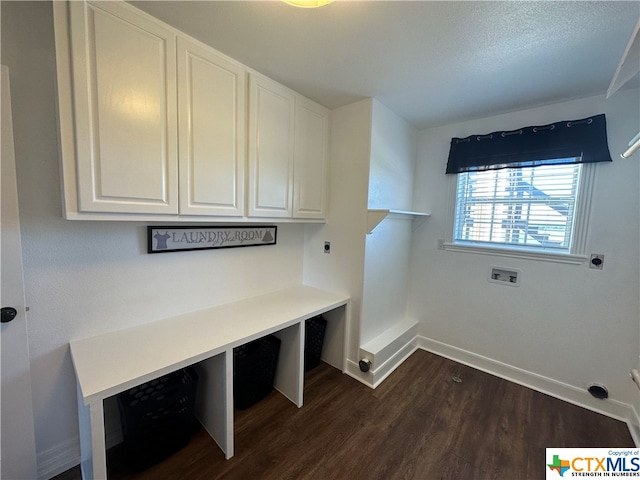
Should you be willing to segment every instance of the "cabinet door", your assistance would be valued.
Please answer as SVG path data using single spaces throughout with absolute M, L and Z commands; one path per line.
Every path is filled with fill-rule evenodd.
M 160 24 L 118 3 L 103 2 L 98 4 L 70 2 L 71 45 L 76 148 L 77 189 L 79 210 L 85 212 L 177 213 L 177 126 L 175 80 L 176 62 L 175 35 Z
M 296 109 L 294 179 L 294 185 L 293 216 L 297 218 L 324 218 L 326 214 L 326 191 L 329 112 L 323 107 L 302 97 L 297 97 Z
M 178 37 L 179 153 L 179 214 L 243 216 L 244 212 L 244 168 L 246 152 L 245 145 L 245 70 L 239 65 L 231 62 L 212 51 L 185 39 Z
M 249 202 L 248 215 L 260 217 L 292 217 L 292 211 L 295 96 L 291 91 L 274 82 L 259 76 L 251 75 L 250 80 L 249 141 Z

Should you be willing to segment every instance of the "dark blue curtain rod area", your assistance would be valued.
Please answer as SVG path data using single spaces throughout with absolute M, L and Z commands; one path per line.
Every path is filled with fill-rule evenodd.
M 506 168 L 519 168 L 546 165 L 581 163 L 612 162 L 608 147 L 605 114 L 599 115 L 577 120 L 563 121 L 541 126 L 531 126 L 509 131 L 495 132 L 487 134 L 474 135 L 464 138 L 452 138 L 446 172 L 448 174 Z

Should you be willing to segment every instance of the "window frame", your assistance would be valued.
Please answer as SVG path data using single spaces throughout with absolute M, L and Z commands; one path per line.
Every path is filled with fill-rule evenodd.
M 439 243 L 439 247 L 447 251 L 490 255 L 579 265 L 585 263 L 588 259 L 586 252 L 586 245 L 593 188 L 597 166 L 596 162 L 582 164 L 575 207 L 574 221 L 572 234 L 573 238 L 569 253 L 551 251 L 532 247 L 521 247 L 506 245 L 499 245 L 491 246 L 474 244 L 468 241 L 463 244 L 454 242 L 454 235 L 458 181 L 458 174 L 448 175 L 449 179 L 448 211 L 447 220 L 447 236 L 444 242 Z

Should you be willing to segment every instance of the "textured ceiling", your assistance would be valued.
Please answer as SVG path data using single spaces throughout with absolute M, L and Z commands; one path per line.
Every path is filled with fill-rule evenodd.
M 468 2 L 446 1 L 338 1 L 319 9 L 299 9 L 277 1 L 143 1 L 130 3 L 224 53 L 330 108 L 334 108 L 367 97 L 374 97 L 418 128 L 422 128 L 492 115 L 567 99 L 605 93 L 640 15 L 640 1 L 474 1 Z M 638 86 L 637 75 L 630 85 Z

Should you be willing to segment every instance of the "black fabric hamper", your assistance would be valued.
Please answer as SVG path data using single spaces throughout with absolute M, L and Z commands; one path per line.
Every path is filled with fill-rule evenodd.
M 234 348 L 234 364 L 233 375 L 234 407 L 240 410 L 247 409 L 266 397 L 272 392 L 281 342 L 279 338 L 269 335 Z
M 139 472 L 163 460 L 188 444 L 195 425 L 194 409 L 198 376 L 191 366 L 143 384 L 117 395 L 123 429 L 125 458 L 127 466 L 132 472 Z
M 316 316 L 306 321 L 305 328 L 305 355 L 304 359 L 305 363 L 305 372 L 307 372 L 318 366 L 320 362 L 327 322 L 322 316 Z

